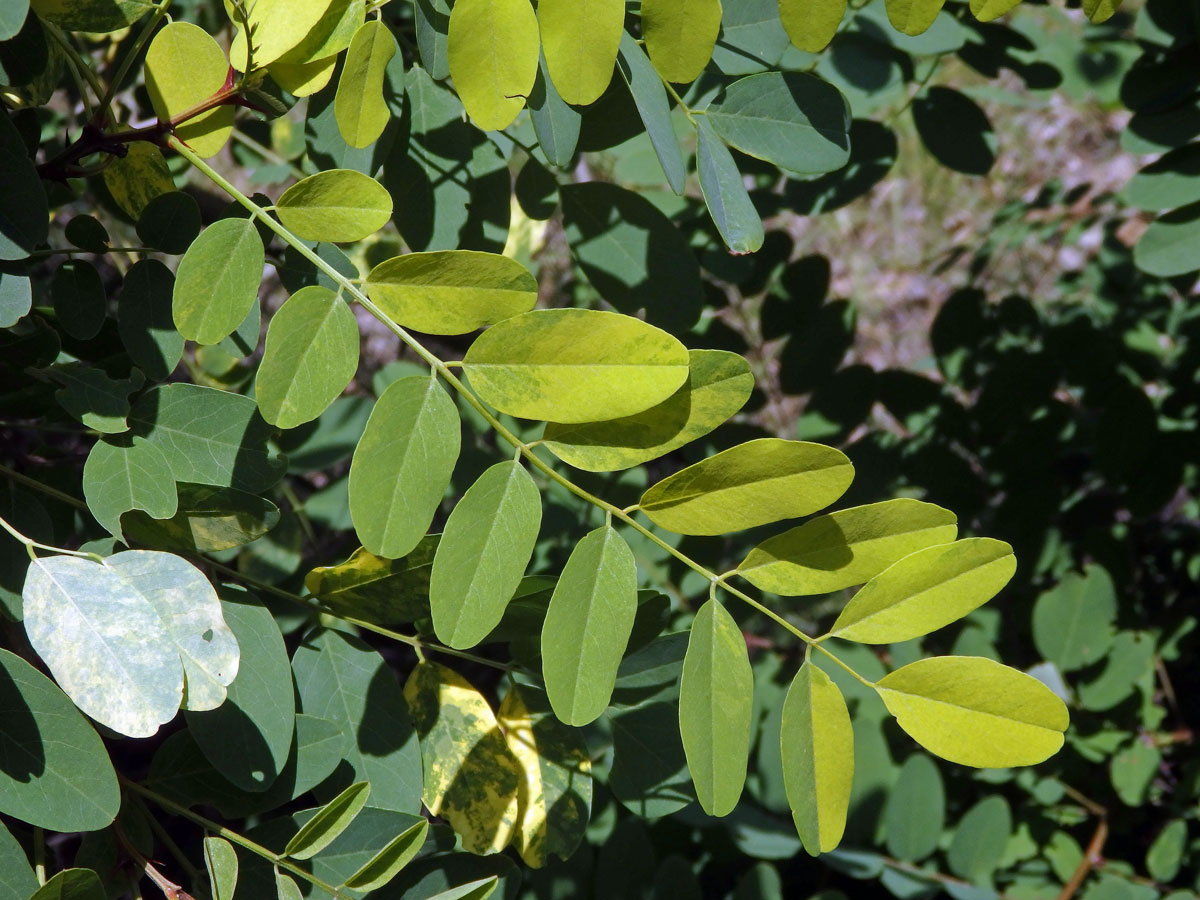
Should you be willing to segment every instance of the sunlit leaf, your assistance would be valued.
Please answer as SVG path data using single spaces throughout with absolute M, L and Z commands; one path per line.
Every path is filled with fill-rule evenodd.
M 801 50 L 812 53 L 820 52 L 828 45 L 837 32 L 847 8 L 846 0 L 779 0 L 780 19 L 792 43 Z
M 348 145 L 357 148 L 367 147 L 379 138 L 391 117 L 391 112 L 383 98 L 385 72 L 398 47 L 389 27 L 380 20 L 373 19 L 364 23 L 356 32 L 347 52 L 340 77 L 334 103 L 334 111 L 341 134 Z
M 358 241 L 376 232 L 388 222 L 392 213 L 392 197 L 379 182 L 353 169 L 330 169 L 305 178 L 288 188 L 276 202 L 276 211 L 282 224 L 300 238 L 313 241 L 344 242 Z
M 360 782 L 347 788 L 318 811 L 289 841 L 284 850 L 285 855 L 299 859 L 310 859 L 334 841 L 349 825 L 366 804 L 370 791 L 370 783 Z
M 233 900 L 238 878 L 238 859 L 232 845 L 222 837 L 210 836 L 204 838 L 203 845 L 205 863 L 214 900 Z
M 174 21 L 159 30 L 151 42 L 145 58 L 145 81 L 151 104 L 160 121 L 169 122 L 203 103 L 224 87 L 229 67 L 225 54 L 212 36 L 201 28 L 189 22 Z M 201 157 L 210 157 L 219 152 L 229 138 L 232 128 L 235 107 L 228 105 L 218 107 L 188 120 L 176 128 L 174 133 Z
M 541 38 L 549 74 L 558 92 L 567 103 L 575 105 L 589 105 L 599 98 L 610 82 L 624 26 L 625 0 L 540 0 L 537 11 Z
M 699 76 L 711 58 L 721 24 L 722 10 L 721 0 L 643 0 L 641 7 L 642 30 L 647 51 L 655 67 L 666 81 L 680 83 L 691 82 Z
M 428 612 L 429 581 L 434 554 L 439 540 L 439 535 L 429 535 L 421 540 L 413 551 L 399 559 L 389 559 L 376 556 L 363 548 L 356 550 L 347 561 L 335 566 L 315 568 L 306 575 L 305 584 L 311 593 L 337 614 L 385 625 L 409 622 Z
M 473 122 L 482 130 L 500 130 L 511 124 L 523 107 L 533 87 L 537 71 L 540 39 L 537 18 L 528 0 L 457 0 L 451 10 L 447 40 L 448 66 L 456 90 Z
M 930 752 L 959 764 L 984 768 L 998 768 L 1036 764 L 1054 754 L 1063 745 L 1063 734 L 1068 724 L 1068 712 L 1062 701 L 1037 679 L 983 657 L 934 657 L 917 661 L 888 674 L 876 684 L 876 690 L 901 727 Z
M 687 378 L 688 356 L 686 348 L 672 335 L 631 317 L 603 311 L 576 309 L 534 310 L 493 325 L 476 340 L 466 354 L 463 366 L 472 386 L 484 401 L 503 412 L 526 418 L 569 423 L 592 422 L 636 414 L 667 399 Z M 620 392 L 609 389 L 616 382 L 622 386 Z
M 953 542 L 957 534 L 957 518 L 954 513 L 936 505 L 904 498 L 900 498 L 838 511 L 818 517 L 761 543 L 750 552 L 736 571 L 759 589 L 786 596 L 826 593 L 865 583 L 902 558 L 930 546 Z
M 853 467 L 842 452 L 822 444 L 767 438 L 746 442 L 688 467 L 655 484 L 642 495 L 639 507 L 656 525 L 676 533 L 704 535 L 723 534 L 784 519 L 806 515 L 832 503 L 847 489 L 853 477 Z
M 420 739 L 424 771 L 423 801 L 431 813 L 446 820 L 461 839 L 465 849 L 476 854 L 497 853 L 508 844 L 518 818 L 518 792 L 522 777 L 521 767 L 509 749 L 487 700 L 459 674 L 443 666 L 426 661 L 418 664 L 407 681 L 403 692 Z
M 345 885 L 350 888 L 365 891 L 375 890 L 389 883 L 415 856 L 422 849 L 428 830 L 428 821 L 421 820 L 398 835 L 376 855 L 346 880 Z
M 780 739 L 785 787 L 795 826 L 806 850 L 813 856 L 835 849 L 840 842 L 845 828 L 854 770 L 854 735 L 846 703 L 839 689 L 822 670 L 807 662 L 802 665 L 790 687 L 783 707 Z
M 215 344 L 233 332 L 243 320 L 257 299 L 264 263 L 263 241 L 253 223 L 245 219 L 233 218 L 221 220 L 207 227 L 185 252 L 177 270 L 173 293 L 173 313 L 175 325 L 184 337 L 202 344 Z
M 896 29 L 908 35 L 918 35 L 925 31 L 932 25 L 943 5 L 944 0 L 886 0 L 886 8 L 889 20 Z
M 958 620 L 995 596 L 1011 578 L 1016 569 L 1016 559 L 1009 544 L 989 538 L 971 538 L 926 548 L 903 558 L 873 578 L 851 599 L 831 628 L 831 634 L 844 639 L 867 643 L 893 643 L 923 635 Z

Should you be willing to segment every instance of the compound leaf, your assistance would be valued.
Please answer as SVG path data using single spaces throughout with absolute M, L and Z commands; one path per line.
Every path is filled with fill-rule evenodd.
M 218 221 L 206 228 L 187 250 L 179 265 L 174 283 L 172 308 L 175 325 L 182 336 L 201 344 L 216 344 L 235 330 L 246 317 L 257 298 L 265 258 L 262 240 L 253 223 L 246 219 L 232 218 Z
M 268 328 L 263 357 L 257 375 L 255 394 L 264 420 L 280 428 L 292 428 L 317 418 L 349 384 L 357 369 L 359 358 L 359 334 L 356 320 L 348 305 L 332 291 L 322 286 L 313 285 L 302 288 L 290 297 L 275 314 Z
M 785 596 L 828 593 L 866 582 L 902 558 L 925 548 L 954 541 L 957 535 L 957 518 L 954 513 L 936 505 L 905 497 L 842 510 L 821 516 L 765 541 L 752 550 L 738 568 L 738 572 L 758 589 Z
M 1069 722 L 1066 706 L 1050 689 L 1031 676 L 983 657 L 928 657 L 895 670 L 876 683 L 876 690 L 902 729 L 932 753 L 959 764 L 983 768 L 999 768 L 1037 764 L 1055 753 L 1063 745 L 1063 734 Z
M 836 848 L 844 832 L 850 800 L 854 769 L 854 734 L 845 700 L 840 690 L 820 668 L 805 662 L 795 676 L 784 701 L 780 739 L 785 789 L 796 829 L 807 852 L 814 856 Z
M 499 622 L 530 561 L 541 523 L 541 494 L 529 473 L 516 460 L 493 465 L 465 492 L 448 519 L 434 558 L 430 582 L 430 599 L 434 630 L 440 641 L 456 649 L 466 649 L 479 643 Z
M 590 532 L 576 545 L 554 589 L 542 628 L 542 665 L 547 695 L 557 717 L 566 724 L 580 726 L 593 721 L 606 710 L 637 611 L 637 577 L 635 557 L 622 537 L 609 525 Z
M 599 99 L 612 79 L 613 69 L 624 28 L 625 0 L 540 0 L 537 11 L 543 50 L 549 75 L 562 99 L 573 105 L 588 105 Z
M 522 264 L 499 254 L 463 250 L 414 253 L 389 259 L 373 268 L 364 284 L 368 295 L 389 317 L 402 326 L 425 333 L 447 335 L 464 334 L 531 310 L 537 301 L 537 280 Z
M 604 311 L 577 309 L 534 310 L 506 320 L 486 330 L 469 349 L 462 364 L 472 386 L 484 401 L 509 415 L 567 423 L 594 422 L 636 414 L 667 399 L 687 380 L 688 352 L 682 343 L 666 332 L 631 317 Z M 611 391 L 612 384 L 621 384 L 621 391 Z
M 116 776 L 104 745 L 93 728 L 55 684 L 23 659 L 0 648 L 0 694 L 5 712 L 0 740 L 0 811 L 33 825 L 60 832 L 92 831 L 107 827 L 116 816 L 122 802 Z
M 453 670 L 427 661 L 418 664 L 405 684 L 404 695 L 420 738 L 424 772 L 423 800 L 430 812 L 446 820 L 461 839 L 464 849 L 480 855 L 499 852 L 507 845 L 518 820 L 518 789 L 522 778 L 521 767 L 507 745 L 489 703 L 475 688 Z
M 745 779 L 750 746 L 754 683 L 744 637 L 735 620 L 716 599 L 710 599 L 699 610 L 692 624 L 681 676 L 679 704 L 679 724 L 688 766 L 700 805 L 709 815 L 723 816 L 733 811 L 740 799 Z
M 988 538 L 968 538 L 956 542 L 926 548 L 903 558 L 873 578 L 851 599 L 831 628 L 831 634 L 842 639 L 866 643 L 888 643 L 904 641 L 933 631 L 959 619 L 989 600 L 1010 580 L 1016 569 L 1016 560 L 1010 544 Z
M 379 182 L 353 169 L 330 169 L 305 178 L 288 188 L 276 202 L 276 211 L 282 224 L 300 238 L 311 241 L 350 242 L 361 240 L 377 231 L 387 223 L 392 213 L 392 197 Z
M 712 535 L 728 533 L 784 519 L 806 515 L 832 503 L 847 489 L 853 477 L 853 467 L 842 452 L 821 444 L 768 438 L 749 441 L 688 467 L 655 484 L 642 495 L 639 507 L 654 524 L 679 534 Z
M 349 478 L 349 507 L 355 530 L 365 549 L 376 555 L 394 559 L 410 553 L 425 535 L 449 483 L 460 451 L 461 429 L 457 408 L 434 377 L 412 376 L 392 382 L 377 401 L 353 455 Z
M 485 131 L 500 130 L 511 124 L 524 106 L 533 88 L 537 72 L 540 44 L 537 18 L 528 0 L 458 0 L 453 5 L 449 20 L 447 40 L 447 55 L 450 74 L 465 109 L 478 128 Z

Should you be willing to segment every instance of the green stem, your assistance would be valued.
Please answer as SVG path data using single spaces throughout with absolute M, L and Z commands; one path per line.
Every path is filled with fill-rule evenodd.
M 0 474 L 12 481 L 35 490 L 78 509 L 87 510 L 86 503 L 70 495 L 44 484 L 39 481 L 5 466 L 0 463 Z
M 45 544 L 34 540 L 24 535 L 0 516 L 0 527 L 18 541 L 24 545 L 31 560 L 35 562 L 38 558 L 34 550 L 35 548 L 62 555 L 66 555 L 89 559 L 98 562 L 103 562 L 103 558 L 93 553 L 74 551 Z
M 330 278 L 401 340 L 457 392 L 499 436 L 512 445 L 530 466 L 573 494 L 612 515 L 710 582 L 717 581 L 728 591 L 806 643 L 814 644 L 815 640 L 757 600 L 723 582 L 721 577 L 675 548 L 621 509 L 578 486 L 532 452 L 531 448 L 504 425 L 449 368 L 445 363 L 388 316 L 356 285 L 304 244 L 256 203 L 239 190 L 175 137 L 171 137 L 168 144 L 178 152 L 284 241 Z
M 68 39 L 59 27 L 47 21 L 42 20 L 43 27 L 64 52 L 69 60 L 73 62 L 91 87 L 98 101 L 105 96 L 107 91 L 90 65 Z
M 233 140 L 241 144 L 260 156 L 266 161 L 288 167 L 290 174 L 297 178 L 304 178 L 308 174 L 270 148 L 257 141 L 238 129 L 234 129 L 232 133 Z
M 44 885 L 46 881 L 45 846 L 44 833 L 44 829 L 38 826 L 34 826 L 33 833 L 33 850 L 35 875 L 39 885 Z
M 30 253 L 27 259 L 38 259 L 61 255 L 73 256 L 78 255 L 99 255 L 118 252 L 129 253 L 159 253 L 163 251 L 150 247 L 113 247 L 107 246 L 101 251 L 95 251 L 76 248 L 51 248 Z
M 322 890 L 338 900 L 353 900 L 348 895 L 343 893 L 336 887 L 315 876 L 281 856 L 241 835 L 119 774 L 117 775 L 124 788 L 141 796 L 166 811 L 173 813 L 189 820 L 214 834 L 240 846 Z

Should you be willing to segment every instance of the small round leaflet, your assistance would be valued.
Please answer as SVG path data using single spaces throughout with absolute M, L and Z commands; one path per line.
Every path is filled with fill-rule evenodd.
M 392 214 L 392 200 L 387 190 L 375 180 L 357 171 L 348 169 L 332 169 L 307 177 L 288 188 L 276 203 L 276 211 L 282 224 L 300 238 L 313 241 L 344 242 L 358 241 L 374 233 L 386 224 Z

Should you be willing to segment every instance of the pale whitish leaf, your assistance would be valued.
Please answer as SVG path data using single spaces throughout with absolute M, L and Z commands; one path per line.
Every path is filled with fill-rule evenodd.
M 876 683 L 876 690 L 901 727 L 926 749 L 955 763 L 984 768 L 999 768 L 1037 764 L 1055 753 L 1063 745 L 1063 734 L 1069 722 L 1066 705 L 1036 678 L 982 657 L 934 657 L 917 661 L 888 674 Z
M 782 711 L 780 745 L 786 794 L 796 828 L 806 850 L 813 856 L 835 849 L 843 835 L 850 800 L 854 769 L 854 734 L 845 701 L 839 689 L 822 670 L 806 662 L 798 672 L 788 692 Z
M 209 836 L 204 839 L 203 846 L 205 863 L 214 900 L 233 900 L 238 878 L 238 859 L 232 845 L 224 839 L 216 836 Z
M 509 747 L 522 769 L 522 781 L 518 790 L 518 816 L 513 841 L 526 864 L 534 868 L 544 867 L 552 854 L 565 861 L 572 855 L 583 838 L 588 824 L 592 794 L 591 761 L 582 731 L 560 722 L 552 711 L 545 693 L 532 686 L 513 684 L 502 703 L 497 718 Z
M 541 496 L 530 474 L 516 461 L 494 464 L 469 488 L 450 515 L 435 555 L 430 583 L 430 599 L 434 629 L 439 640 L 456 649 L 470 648 L 485 638 L 500 621 L 533 553 L 541 522 Z
M 607 708 L 619 666 L 627 644 L 637 609 L 637 575 L 635 558 L 624 539 L 609 525 L 590 532 L 574 548 L 554 589 L 541 632 L 542 667 L 547 693 L 558 719 L 570 725 L 582 726 L 598 718 Z
M 345 886 L 356 890 L 367 891 L 375 890 L 387 884 L 413 859 L 423 846 L 428 830 L 428 822 L 423 820 L 400 833 L 374 857 L 346 880 Z
M 670 397 L 687 379 L 688 354 L 686 348 L 670 334 L 634 318 L 605 311 L 577 309 L 531 310 L 492 326 L 471 345 L 462 364 L 472 386 L 485 402 L 514 416 L 566 423 L 592 422 L 636 414 Z M 619 392 L 610 389 L 616 383 L 622 384 Z
M 929 633 L 961 618 L 995 596 L 1011 578 L 1016 568 L 1015 556 L 1007 543 L 987 538 L 969 538 L 952 543 L 926 548 L 903 558 L 873 578 L 852 598 L 830 630 L 834 636 L 863 643 L 885 643 L 900 642 Z
M 838 450 L 821 444 L 769 438 L 743 443 L 686 468 L 655 484 L 643 494 L 638 507 L 658 526 L 680 534 L 709 535 L 722 534 L 812 513 L 837 500 L 853 480 L 854 469 L 847 457 Z
M 407 680 L 404 693 L 412 719 L 419 734 L 424 773 L 423 799 L 430 812 L 446 820 L 462 840 L 463 847 L 474 854 L 497 853 L 508 844 L 517 821 L 521 767 L 509 749 L 487 700 L 466 680 L 448 668 L 427 661 L 419 663 Z
M 185 680 L 184 708 L 198 711 L 215 709 L 225 701 L 228 688 L 239 672 L 239 648 L 237 640 L 225 621 L 219 599 L 208 579 L 193 565 L 180 557 L 167 553 L 137 550 L 118 553 L 106 558 L 104 564 L 150 602 L 158 614 L 169 640 L 182 661 Z
M 735 808 L 742 794 L 750 746 L 754 680 L 743 635 L 735 620 L 716 599 L 710 599 L 703 605 L 693 621 L 680 684 L 679 713 L 680 731 L 697 798 L 708 815 L 725 816 Z
M 411 552 L 424 537 L 441 502 L 460 452 L 461 428 L 457 409 L 435 377 L 412 376 L 392 382 L 377 401 L 354 452 L 349 477 L 349 504 L 351 518 L 360 541 L 369 552 L 387 558 L 398 558 Z
M 283 854 L 298 859 L 310 859 L 334 841 L 350 824 L 366 804 L 370 791 L 370 783 L 360 782 L 347 788 L 318 811 L 287 843 Z
M 107 827 L 116 816 L 121 804 L 120 791 L 112 765 L 100 737 L 58 687 L 30 664 L 9 651 L 0 649 L 0 694 L 5 712 L 0 751 L 0 811 L 30 824 L 59 832 L 93 831 Z

